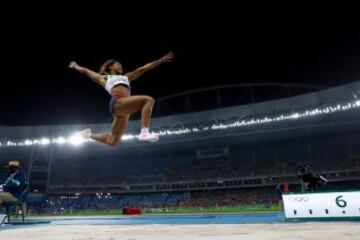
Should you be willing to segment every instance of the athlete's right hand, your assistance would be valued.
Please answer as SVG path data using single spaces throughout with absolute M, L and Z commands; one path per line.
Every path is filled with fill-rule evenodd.
M 75 68 L 79 66 L 75 61 L 73 61 L 69 64 L 69 68 L 73 69 L 77 69 Z
M 173 60 L 175 55 L 171 50 L 170 52 L 165 55 L 165 56 L 160 59 L 160 62 L 163 63 L 171 63 Z

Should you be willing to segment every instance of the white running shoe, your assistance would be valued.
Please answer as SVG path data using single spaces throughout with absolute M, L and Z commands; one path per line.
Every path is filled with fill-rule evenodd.
M 146 142 L 152 142 L 150 143 L 157 142 L 159 140 L 159 136 L 154 134 L 152 134 L 150 133 L 148 128 L 143 128 L 141 131 L 140 135 L 139 136 L 139 141 Z
M 91 130 L 92 129 L 88 128 L 86 129 L 85 129 L 76 133 L 76 135 L 82 137 L 80 138 L 89 139 L 92 134 Z

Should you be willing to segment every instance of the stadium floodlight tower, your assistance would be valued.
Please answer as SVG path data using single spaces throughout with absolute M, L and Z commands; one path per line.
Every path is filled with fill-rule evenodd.
M 41 193 L 46 194 L 48 185 L 53 157 L 53 145 L 46 139 L 42 139 L 40 145 L 33 145 L 31 150 L 28 179 L 30 186 L 30 192 Z

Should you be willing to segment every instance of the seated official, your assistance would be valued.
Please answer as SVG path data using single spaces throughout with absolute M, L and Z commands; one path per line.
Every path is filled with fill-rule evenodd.
M 5 184 L 0 185 L 0 205 L 6 203 L 8 203 L 17 202 L 26 188 L 27 186 L 27 179 L 26 175 L 21 169 L 20 162 L 18 161 L 10 161 L 7 167 L 8 169 L 8 174 L 7 178 L 4 183 Z

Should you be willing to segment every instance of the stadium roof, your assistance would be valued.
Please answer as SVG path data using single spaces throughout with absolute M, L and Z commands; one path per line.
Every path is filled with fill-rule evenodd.
M 307 94 L 281 99 L 258 103 L 217 109 L 191 113 L 155 118 L 152 121 L 152 130 L 161 132 L 165 135 L 178 134 L 213 129 L 224 129 L 228 126 L 238 127 L 250 125 L 266 123 L 273 119 L 284 120 L 297 118 L 303 116 L 305 117 L 330 112 L 346 110 L 356 107 L 360 104 L 360 80 L 349 84 Z M 65 125 L 43 126 L 26 126 L 18 127 L 0 126 L 0 143 L 24 139 L 39 139 L 39 143 L 49 144 L 52 139 L 59 139 L 59 141 L 64 141 L 58 137 L 62 136 L 69 136 L 76 131 L 89 127 L 95 131 L 106 132 L 110 129 L 109 123 L 98 123 L 100 124 L 82 125 Z M 140 123 L 137 119 L 137 121 L 130 121 L 128 133 L 135 134 L 139 131 Z M 127 136 L 131 138 L 134 136 Z

